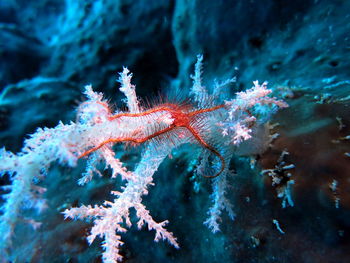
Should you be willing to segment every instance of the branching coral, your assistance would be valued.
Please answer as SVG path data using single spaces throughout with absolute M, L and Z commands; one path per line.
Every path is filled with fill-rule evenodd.
M 101 205 L 91 205 L 68 209 L 64 211 L 65 218 L 80 219 L 92 219 L 94 224 L 88 237 L 89 244 L 93 242 L 97 236 L 103 239 L 103 262 L 115 262 L 121 260 L 120 247 L 122 245 L 121 236 L 131 226 L 130 209 L 135 209 L 138 220 L 138 229 L 147 224 L 149 230 L 156 230 L 155 240 L 168 240 L 174 247 L 180 247 L 173 234 L 165 229 L 166 221 L 157 223 L 142 202 L 142 197 L 148 194 L 148 187 L 153 184 L 153 176 L 160 165 L 173 149 L 185 143 L 192 143 L 203 147 L 200 166 L 208 169 L 201 169 L 200 176 L 214 177 L 212 198 L 214 203 L 208 212 L 209 217 L 205 222 L 213 232 L 219 231 L 220 214 L 225 208 L 233 220 L 234 216 L 233 208 L 226 196 L 228 183 L 227 178 L 230 173 L 228 165 L 232 156 L 238 149 L 242 142 L 257 136 L 263 123 L 259 121 L 263 115 L 268 115 L 276 108 L 282 108 L 287 106 L 284 102 L 269 96 L 271 92 L 265 82 L 261 85 L 256 81 L 251 89 L 238 93 L 235 99 L 220 102 L 215 94 L 210 94 L 201 83 L 202 56 L 198 56 L 191 92 L 193 100 L 187 103 L 166 103 L 146 109 L 141 107 L 135 91 L 135 86 L 131 84 L 131 75 L 126 67 L 120 75 L 121 90 L 127 98 L 128 112 L 113 112 L 101 94 L 94 92 L 90 86 L 86 87 L 85 94 L 88 100 L 79 105 L 77 123 L 61 124 L 51 129 L 39 129 L 26 141 L 21 153 L 15 154 L 2 150 L 1 155 L 0 174 L 10 173 L 13 182 L 1 215 L 0 233 L 3 238 L 1 247 L 5 254 L 9 246 L 14 226 L 19 219 L 21 206 L 28 200 L 37 200 L 36 205 L 41 203 L 39 195 L 33 195 L 36 191 L 32 182 L 34 178 L 41 179 L 46 174 L 50 164 L 56 161 L 74 167 L 79 158 L 88 157 L 87 168 L 78 184 L 86 184 L 92 179 L 92 175 L 98 171 L 95 165 L 98 160 L 103 160 L 112 170 L 112 177 L 119 175 L 126 181 L 122 192 L 111 191 L 116 198 Z M 117 143 L 127 143 L 134 146 L 145 145 L 141 160 L 134 171 L 128 171 L 116 157 L 111 147 Z M 235 80 L 231 79 L 225 82 L 224 87 Z

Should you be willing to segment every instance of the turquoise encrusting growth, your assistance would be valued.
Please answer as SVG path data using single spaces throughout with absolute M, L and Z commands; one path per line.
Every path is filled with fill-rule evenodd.
M 350 262 L 349 178 L 350 174 L 350 120 L 349 116 L 350 86 L 350 30 L 349 1 L 339 0 L 252 1 L 120 0 L 44 0 L 34 1 L 15 0 L 0 2 L 0 149 L 0 202 L 0 263 L 23 262 L 186 262 Z

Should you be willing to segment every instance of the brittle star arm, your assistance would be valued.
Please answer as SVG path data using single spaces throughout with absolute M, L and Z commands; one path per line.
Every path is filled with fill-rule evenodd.
M 214 175 L 210 176 L 202 175 L 205 177 L 210 178 L 214 178 L 218 176 L 224 171 L 225 167 L 225 161 L 223 157 L 216 149 L 205 142 L 197 132 L 197 131 L 190 126 L 189 126 L 187 127 L 186 127 L 192 134 L 197 141 L 204 147 L 211 151 L 213 153 L 220 159 L 221 163 L 221 167 L 219 172 Z
M 105 145 L 109 143 L 131 142 L 138 143 L 142 143 L 153 138 L 165 133 L 171 130 L 177 126 L 174 125 L 170 125 L 170 126 L 154 133 L 150 135 L 143 138 L 123 137 L 115 138 L 111 138 L 107 140 L 104 141 L 97 146 L 94 147 L 86 151 L 77 157 L 80 158 L 81 158 L 88 155 L 93 152 L 99 149 Z

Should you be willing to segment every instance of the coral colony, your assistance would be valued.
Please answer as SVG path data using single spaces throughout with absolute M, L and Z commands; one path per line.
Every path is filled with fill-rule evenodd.
M 145 108 L 140 104 L 135 92 L 135 86 L 130 83 L 132 75 L 126 67 L 120 75 L 121 90 L 127 98 L 127 111 L 113 111 L 101 93 L 94 92 L 91 86 L 86 86 L 84 93 L 88 99 L 79 105 L 77 113 L 77 121 L 66 124 L 61 123 L 53 128 L 40 128 L 25 141 L 21 152 L 16 154 L 2 149 L 0 153 L 0 174 L 9 174 L 13 184 L 7 187 L 9 191 L 2 209 L 0 224 L 1 241 L 0 246 L 1 255 L 11 260 L 11 241 L 14 235 L 14 229 L 20 220 L 23 209 L 31 209 L 44 210 L 46 205 L 41 195 L 46 190 L 36 185 L 37 181 L 44 180 L 51 164 L 55 162 L 74 168 L 80 158 L 86 160 L 86 170 L 78 182 L 81 186 L 87 184 L 98 170 L 96 165 L 102 161 L 112 170 L 112 179 L 120 175 L 124 186 L 121 191 L 111 191 L 114 199 L 106 201 L 101 205 L 84 205 L 67 209 L 63 213 L 65 218 L 89 220 L 94 224 L 87 238 L 90 244 L 98 237 L 103 239 L 103 259 L 104 263 L 121 261 L 120 247 L 123 243 L 120 238 L 132 224 L 129 213 L 133 208 L 138 219 L 137 226 L 140 230 L 146 224 L 149 230 L 155 230 L 155 241 L 165 240 L 178 249 L 179 244 L 174 234 L 165 228 L 169 221 L 156 222 L 142 201 L 143 196 L 148 194 L 148 187 L 153 184 L 153 176 L 164 159 L 177 147 L 186 143 L 198 145 L 201 150 L 200 161 L 197 171 L 198 175 L 211 178 L 213 192 L 211 196 L 213 204 L 208 213 L 208 217 L 205 223 L 213 232 L 219 231 L 220 214 L 225 209 L 232 220 L 235 216 L 233 208 L 225 195 L 228 185 L 227 179 L 230 174 L 229 165 L 231 157 L 243 147 L 250 149 L 250 141 L 254 141 L 254 148 L 261 147 L 269 143 L 268 128 L 265 121 L 276 109 L 287 107 L 286 103 L 271 96 L 271 90 L 267 88 L 267 82 L 260 84 L 256 81 L 251 89 L 237 93 L 233 99 L 220 101 L 221 95 L 227 93 L 226 88 L 235 79 L 230 79 L 221 85 L 217 84 L 210 93 L 202 84 L 202 57 L 198 55 L 191 93 L 192 99 L 184 102 L 167 102 Z M 135 147 L 143 145 L 141 159 L 133 171 L 127 170 L 124 164 L 116 158 L 112 146 L 122 143 Z M 40 223 L 26 219 L 34 226 L 39 227 Z M 289 188 L 285 193 L 287 200 L 291 200 Z

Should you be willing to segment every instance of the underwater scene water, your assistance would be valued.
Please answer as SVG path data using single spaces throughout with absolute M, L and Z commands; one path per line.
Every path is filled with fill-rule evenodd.
M 216 0 L 32 0 L 1 0 L 0 8 L 0 263 L 86 262 L 181 263 L 203 262 L 254 263 L 345 263 L 350 261 L 350 0 Z

